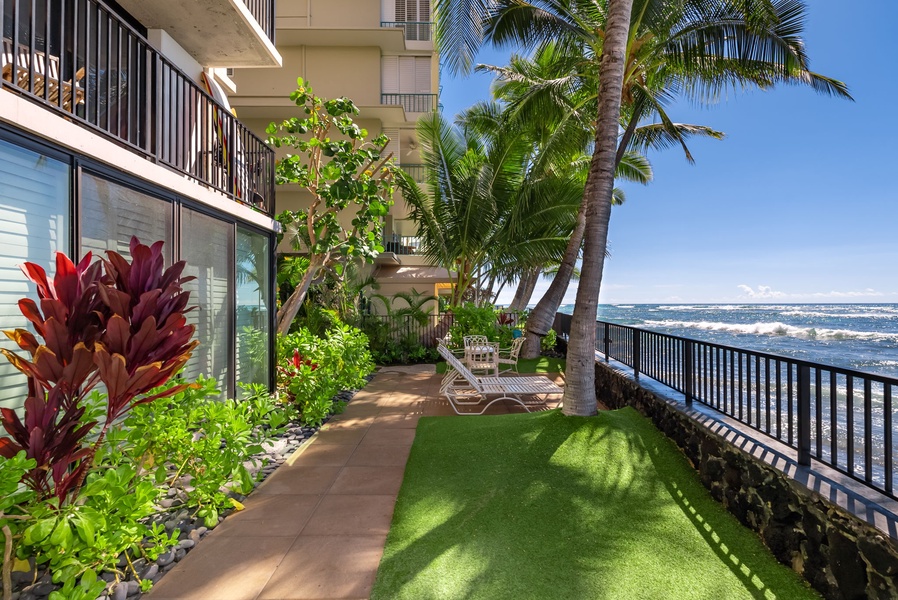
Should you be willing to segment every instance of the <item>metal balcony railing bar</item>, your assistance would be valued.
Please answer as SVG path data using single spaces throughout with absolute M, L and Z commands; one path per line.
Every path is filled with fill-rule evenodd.
M 405 41 L 433 41 L 433 27 L 434 23 L 429 21 L 383 21 L 379 24 L 381 28 L 400 28 L 404 30 Z
M 402 106 L 406 112 L 419 113 L 426 113 L 436 110 L 438 94 L 416 93 L 381 93 L 381 105 L 395 105 Z
M 892 400 L 898 379 L 761 352 L 731 347 L 600 321 L 597 325 L 596 348 L 607 360 L 613 359 L 632 368 L 635 376 L 645 375 L 684 394 L 687 405 L 698 401 L 796 449 L 799 463 L 807 465 L 813 458 L 896 499 L 894 448 L 895 411 Z M 571 316 L 558 313 L 553 327 L 564 340 L 570 335 Z
M 274 0 L 242 0 L 249 10 L 252 15 L 262 28 L 266 35 L 273 44 L 275 43 L 275 5 Z
M 4 19 L 0 12 L 0 29 L 3 33 L 2 75 L 0 87 L 15 91 L 112 140 L 244 203 L 271 214 L 274 206 L 274 152 L 188 76 L 148 44 L 147 40 L 99 0 L 65 0 L 62 11 L 37 11 L 40 0 L 21 0 L 12 3 L 11 18 Z
M 398 166 L 404 171 L 417 183 L 426 183 L 426 178 L 425 165 L 421 164 L 409 164 L 403 163 Z

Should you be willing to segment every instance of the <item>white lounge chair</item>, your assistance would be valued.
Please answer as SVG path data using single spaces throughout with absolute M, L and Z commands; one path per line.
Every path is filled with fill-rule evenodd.
M 529 412 L 530 405 L 544 405 L 546 396 L 563 393 L 563 389 L 546 377 L 542 376 L 500 377 L 477 377 L 445 346 L 440 344 L 437 351 L 447 361 L 447 371 L 441 383 L 440 393 L 447 397 L 454 411 L 460 415 L 481 415 L 493 404 L 502 400 L 511 400 L 517 402 Z M 458 407 L 477 406 L 488 400 L 487 404 L 483 406 L 481 412 L 461 412 Z

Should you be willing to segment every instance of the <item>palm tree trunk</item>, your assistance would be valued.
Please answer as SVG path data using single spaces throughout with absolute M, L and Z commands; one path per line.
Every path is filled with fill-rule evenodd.
M 524 309 L 529 302 L 539 278 L 541 271 L 540 267 L 534 267 L 530 269 L 521 277 L 514 297 L 508 308 L 509 311 L 520 311 Z
M 277 319 L 276 330 L 278 334 L 283 335 L 287 334 L 291 325 L 297 314 L 304 300 L 312 281 L 319 270 L 326 263 L 327 255 L 316 255 L 314 254 L 310 256 L 310 263 L 297 287 L 284 303 L 278 312 Z
M 528 316 L 526 324 L 526 339 L 519 354 L 523 358 L 535 358 L 539 356 L 541 339 L 547 334 L 554 321 L 555 314 L 562 301 L 574 272 L 579 255 L 586 224 L 586 193 L 578 211 L 576 224 L 572 233 L 559 268 L 546 292 Z
M 609 0 L 605 36 L 600 68 L 600 84 L 595 148 L 584 196 L 587 205 L 584 254 L 580 281 L 578 286 L 568 346 L 565 390 L 563 400 L 563 414 L 587 416 L 597 413 L 595 382 L 595 340 L 597 307 L 603 271 L 614 184 L 615 165 L 624 68 L 633 0 Z

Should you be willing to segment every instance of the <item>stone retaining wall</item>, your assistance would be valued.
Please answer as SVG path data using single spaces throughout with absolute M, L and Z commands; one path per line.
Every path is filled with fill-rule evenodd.
M 628 376 L 605 365 L 596 363 L 596 387 L 598 398 L 612 409 L 631 405 L 653 421 L 656 427 L 676 443 L 699 473 L 702 482 L 714 498 L 720 502 L 745 525 L 757 531 L 778 560 L 790 566 L 827 598 L 836 600 L 862 598 L 898 599 L 898 544 L 874 527 L 757 458 L 733 445 L 721 436 L 697 422 L 652 392 L 640 386 Z

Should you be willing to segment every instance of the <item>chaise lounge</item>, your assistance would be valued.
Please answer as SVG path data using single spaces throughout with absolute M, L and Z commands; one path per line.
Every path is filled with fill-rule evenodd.
M 477 377 L 443 344 L 438 344 L 438 352 L 447 361 L 447 371 L 441 383 L 440 393 L 446 397 L 455 412 L 460 415 L 482 415 L 492 404 L 504 400 L 511 400 L 518 403 L 529 412 L 532 405 L 545 405 L 546 396 L 563 393 L 563 389 L 544 376 L 491 377 Z M 479 412 L 460 411 L 459 407 L 479 407 L 483 401 L 488 401 Z

